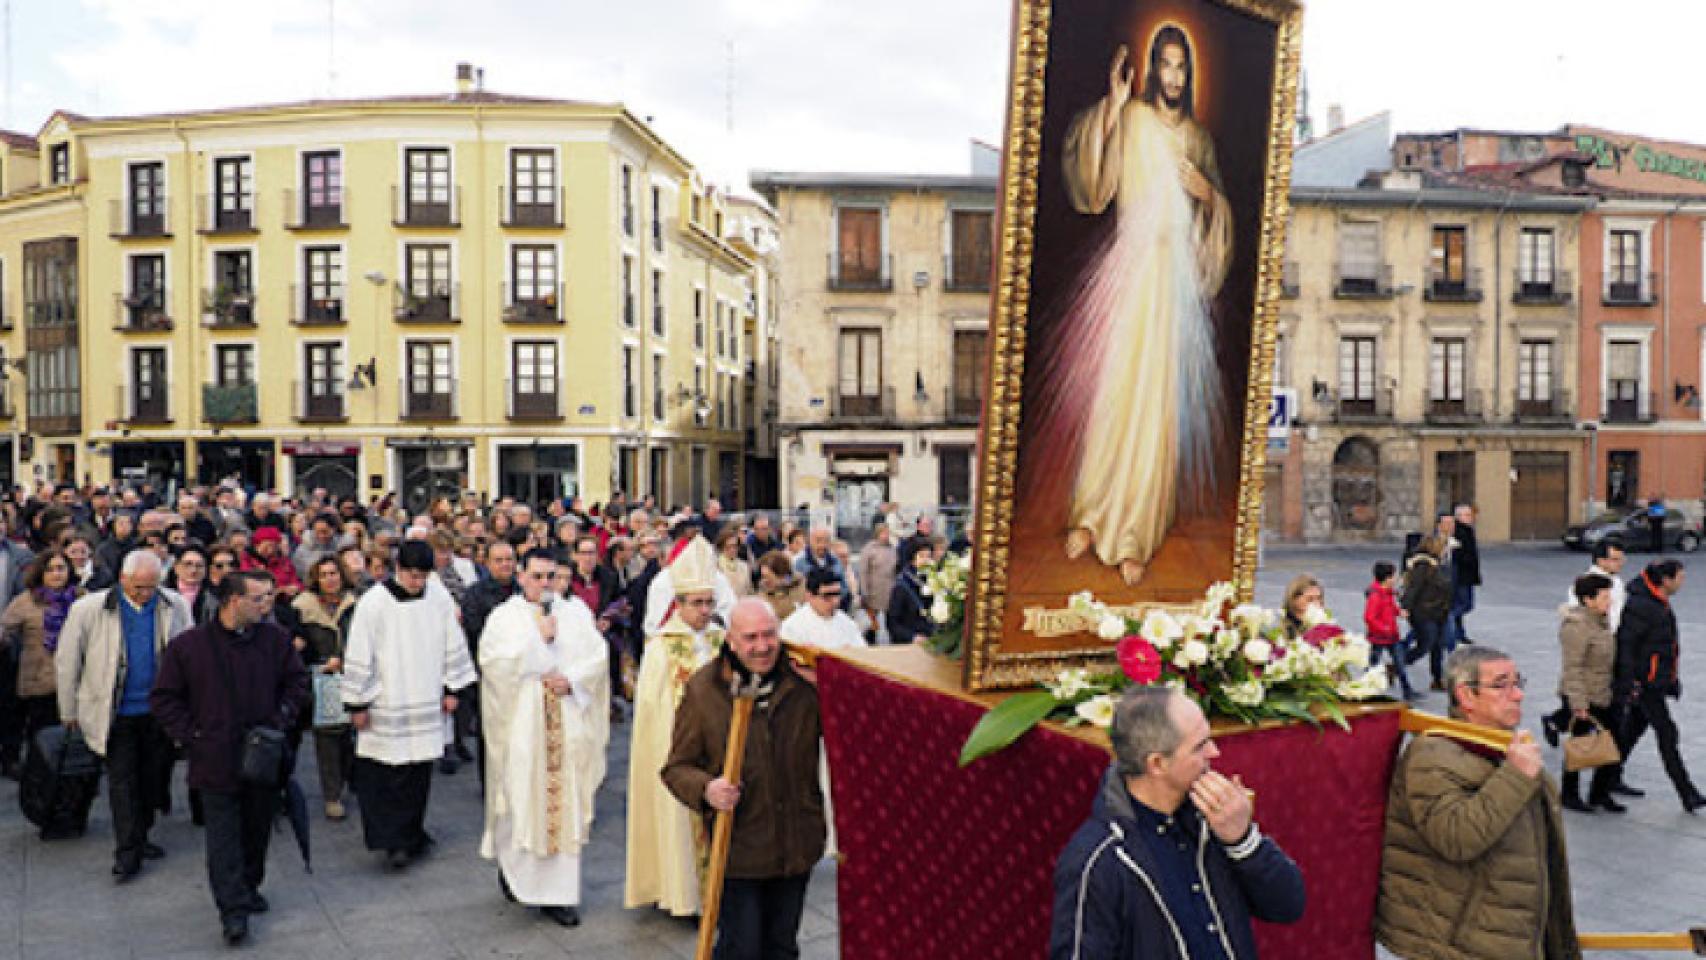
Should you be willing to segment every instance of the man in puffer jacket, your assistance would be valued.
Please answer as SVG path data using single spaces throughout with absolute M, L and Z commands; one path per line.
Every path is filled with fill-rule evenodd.
M 1277 923 L 1296 922 L 1304 912 L 1305 893 L 1302 875 L 1295 863 L 1252 823 L 1250 800 L 1242 785 L 1208 769 L 1217 753 L 1206 718 L 1195 703 L 1169 688 L 1133 687 L 1118 703 L 1110 732 L 1116 761 L 1103 780 L 1088 821 L 1075 833 L 1055 865 L 1050 960 L 1186 960 L 1192 958 L 1251 960 L 1257 956 L 1250 918 Z
M 1706 799 L 1692 782 L 1680 751 L 1678 729 L 1667 700 L 1680 698 L 1682 691 L 1679 670 L 1680 650 L 1678 625 L 1671 601 L 1681 589 L 1686 574 L 1680 561 L 1665 558 L 1649 564 L 1629 585 L 1626 602 L 1617 633 L 1617 666 L 1613 689 L 1623 708 L 1619 745 L 1625 763 L 1649 725 L 1655 732 L 1663 765 L 1685 811 L 1692 814 L 1706 805 Z
M 1508 655 L 1481 644 L 1456 650 L 1446 668 L 1453 715 L 1476 725 L 1517 733 L 1504 753 L 1435 734 L 1413 738 L 1397 765 L 1390 787 L 1375 928 L 1378 941 L 1404 960 L 1581 960 L 1575 929 L 1565 841 L 1556 789 L 1544 772 L 1538 743 L 1519 727 L 1524 681 Z

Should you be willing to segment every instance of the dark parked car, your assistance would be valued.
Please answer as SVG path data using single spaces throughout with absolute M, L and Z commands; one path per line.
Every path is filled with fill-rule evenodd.
M 1691 553 L 1698 549 L 1703 539 L 1700 525 L 1692 523 L 1679 510 L 1667 509 L 1664 524 L 1664 542 L 1662 550 L 1653 550 L 1651 524 L 1645 508 L 1624 514 L 1607 514 L 1588 524 L 1570 526 L 1562 538 L 1563 544 L 1570 549 L 1589 550 L 1603 540 L 1610 539 L 1618 541 L 1625 550 L 1659 552 L 1672 549 L 1684 553 Z

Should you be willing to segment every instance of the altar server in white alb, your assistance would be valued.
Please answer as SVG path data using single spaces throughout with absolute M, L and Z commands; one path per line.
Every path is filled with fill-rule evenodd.
M 449 594 L 427 586 L 435 562 L 430 545 L 417 540 L 399 546 L 395 575 L 364 594 L 354 610 L 348 636 L 343 677 L 343 698 L 357 734 L 354 780 L 367 848 L 385 853 L 388 866 L 400 870 L 434 843 L 424 827 L 434 762 L 442 756 L 445 744 L 445 718 L 456 710 L 457 693 L 475 681 L 476 674 Z
M 563 926 L 578 926 L 581 885 L 580 851 L 589 842 L 596 792 L 606 773 L 605 751 L 609 737 L 608 645 L 597 629 L 592 611 L 576 596 L 557 597 L 548 592 L 556 564 L 549 552 L 535 549 L 526 555 L 518 578 L 522 592 L 497 607 L 486 622 L 480 645 L 483 732 L 486 758 L 486 815 L 480 855 L 498 861 L 500 887 L 507 898 L 539 909 L 544 916 Z
M 841 607 L 843 586 L 840 578 L 826 567 L 816 567 L 807 573 L 805 582 L 807 603 L 797 608 L 781 625 L 780 636 L 785 642 L 808 645 L 827 650 L 868 646 L 857 623 Z

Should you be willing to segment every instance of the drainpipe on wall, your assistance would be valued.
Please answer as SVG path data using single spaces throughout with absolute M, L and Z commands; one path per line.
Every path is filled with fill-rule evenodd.
M 184 291 L 190 296 L 191 308 L 184 324 L 189 344 L 185 366 L 187 373 L 188 414 L 185 418 L 184 468 L 186 485 L 199 473 L 199 441 L 195 424 L 200 423 L 199 357 L 197 340 L 199 301 L 199 286 L 195 278 L 200 260 L 197 249 L 197 238 L 201 235 L 196 222 L 196 185 L 199 181 L 196 159 L 180 120 L 173 119 L 171 129 L 181 146 L 188 189 L 184 191 L 188 214 L 181 223 L 189 244 L 187 263 L 179 272 L 188 280 Z M 118 418 L 123 419 L 123 399 Z M 129 371 L 127 362 L 125 376 L 128 383 Z
M 1495 216 L 1493 236 L 1494 262 L 1494 338 L 1492 422 L 1498 422 L 1502 409 L 1502 323 L 1502 232 L 1503 222 L 1514 195 L 1514 189 L 1507 189 L 1505 198 Z

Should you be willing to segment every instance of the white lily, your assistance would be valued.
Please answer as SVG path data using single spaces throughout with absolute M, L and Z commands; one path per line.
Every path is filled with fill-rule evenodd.
M 1127 635 L 1127 626 L 1124 618 L 1114 614 L 1104 614 L 1098 623 L 1097 634 L 1102 639 L 1110 641 L 1117 641 Z
M 1108 694 L 1102 694 L 1078 704 L 1075 708 L 1075 713 L 1084 720 L 1100 728 L 1106 729 L 1111 726 L 1115 710 L 1115 702 Z

